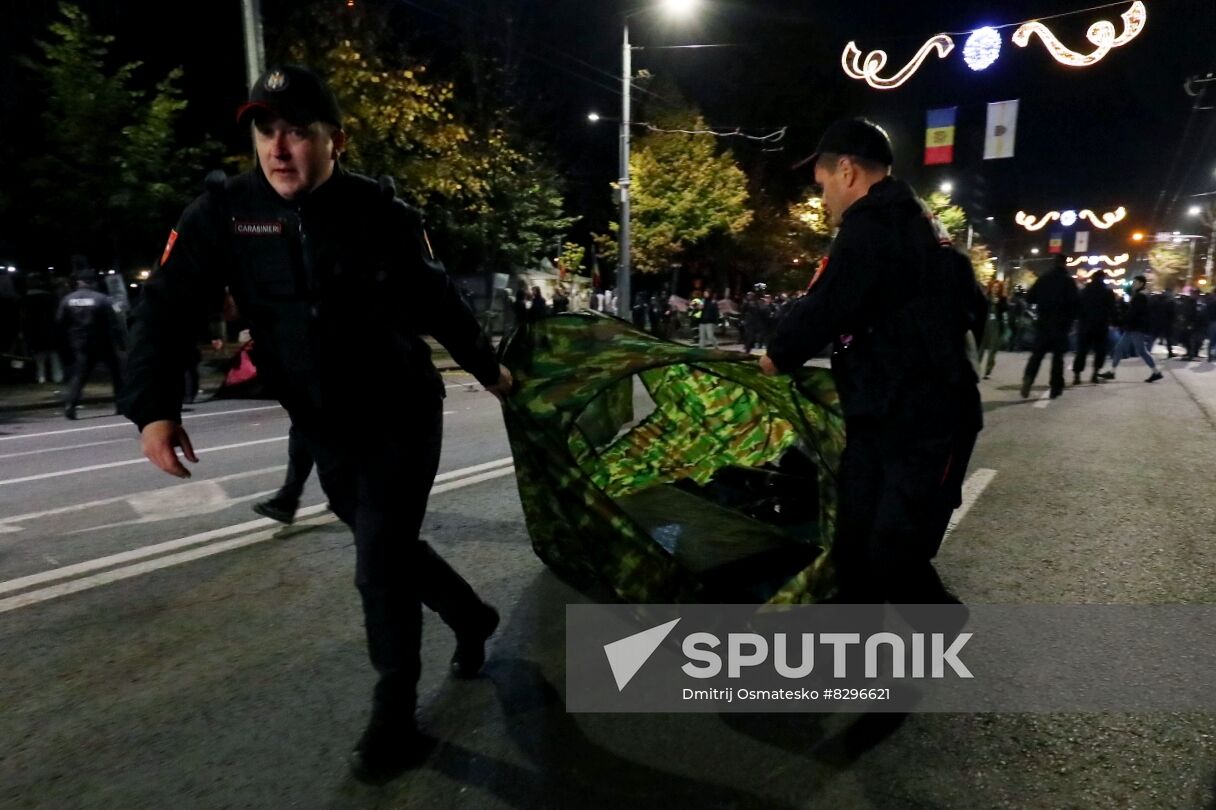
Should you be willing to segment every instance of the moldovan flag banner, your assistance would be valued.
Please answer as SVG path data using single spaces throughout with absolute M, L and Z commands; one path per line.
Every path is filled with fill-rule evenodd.
M 925 165 L 952 164 L 955 128 L 956 107 L 931 110 L 927 111 L 927 124 L 925 146 Z
M 1049 242 L 1049 253 L 1054 254 L 1059 254 L 1063 252 L 1063 232 L 1056 232 L 1051 235 Z
M 988 103 L 984 159 L 1013 158 L 1014 152 L 1019 100 Z
M 1089 249 L 1089 231 L 1076 231 L 1075 238 L 1074 253 L 1087 253 Z

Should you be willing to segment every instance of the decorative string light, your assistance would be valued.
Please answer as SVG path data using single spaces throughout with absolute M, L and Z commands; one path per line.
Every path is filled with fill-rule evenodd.
M 1028 22 L 1019 27 L 1013 35 L 1012 40 L 1019 47 L 1027 47 L 1032 36 L 1038 35 L 1052 57 L 1061 63 L 1073 67 L 1085 67 L 1095 64 L 1107 55 L 1112 49 L 1126 44 L 1136 37 L 1144 28 L 1147 15 L 1146 8 L 1141 0 L 1136 0 L 1129 9 L 1122 14 L 1125 30 L 1116 36 L 1115 26 L 1110 21 L 1100 20 L 1089 27 L 1086 39 L 1096 47 L 1090 54 L 1083 54 L 1071 50 L 1062 44 L 1048 27 L 1037 21 Z
M 919 50 L 912 60 L 890 78 L 883 78 L 878 75 L 886 65 L 888 57 L 884 51 L 876 50 L 865 56 L 864 62 L 859 62 L 862 52 L 852 40 L 847 44 L 842 55 L 842 66 L 846 74 L 852 78 L 866 81 L 868 85 L 876 89 L 893 89 L 903 84 L 916 72 L 935 48 L 939 58 L 944 58 L 954 49 L 954 42 L 948 35 L 940 34 L 928 40 Z
M 1001 37 L 998 31 L 991 27 L 983 27 L 971 33 L 964 46 L 963 55 L 966 64 L 974 71 L 981 71 L 992 65 L 999 58 L 1001 47 Z
M 1099 256 L 1082 256 L 1071 259 L 1067 262 L 1069 267 L 1074 267 L 1086 264 L 1091 266 L 1096 264 L 1103 263 L 1110 267 L 1115 267 L 1126 263 L 1130 258 L 1130 254 L 1125 253 L 1113 258 L 1105 255 Z
M 1099 268 L 1095 268 L 1088 271 L 1084 270 L 1076 272 L 1076 277 L 1083 279 L 1090 279 L 1095 274 L 1099 272 L 1105 273 L 1106 277 L 1111 280 L 1122 278 L 1126 272 L 1126 267 L 1118 267 L 1113 269 L 1105 270 Z
M 1038 218 L 1019 210 L 1015 216 L 1015 223 L 1030 231 L 1038 231 L 1044 227 L 1050 222 L 1059 220 L 1063 226 L 1070 227 L 1080 219 L 1087 219 L 1096 227 L 1104 230 L 1125 219 L 1127 215 L 1127 209 L 1121 206 L 1117 209 L 1100 215 L 1089 209 L 1085 209 L 1079 212 L 1071 211 L 1051 211 Z
M 1076 52 L 1065 46 L 1043 22 L 1035 20 L 998 26 L 986 26 L 970 32 L 963 49 L 963 59 L 972 70 L 981 71 L 991 66 L 1000 56 L 1002 41 L 999 29 L 1018 26 L 1012 37 L 1013 43 L 1024 49 L 1036 34 L 1054 59 L 1070 67 L 1085 67 L 1097 63 L 1113 49 L 1129 43 L 1144 29 L 1148 15 L 1143 0 L 1136 0 L 1121 16 L 1124 30 L 1118 34 L 1114 24 L 1106 20 L 1099 20 L 1091 25 L 1085 36 L 1095 49 L 1087 54 Z M 862 60 L 862 51 L 853 40 L 846 45 L 841 60 L 844 71 L 850 78 L 862 80 L 875 89 L 888 90 L 901 86 L 916 72 L 935 49 L 939 58 L 946 58 L 954 48 L 954 41 L 949 33 L 939 33 L 927 41 L 904 67 L 889 77 L 879 76 L 887 64 L 888 54 L 881 50 L 870 51 Z M 1069 12 L 1046 18 L 1067 16 L 1082 12 Z
M 1083 219 L 1088 219 L 1094 226 L 1104 230 L 1125 219 L 1127 215 L 1127 210 L 1121 206 L 1114 211 L 1103 214 L 1100 217 L 1091 210 L 1087 209 L 1080 212 L 1079 217 Z
M 1060 213 L 1055 211 L 1045 214 L 1041 219 L 1036 221 L 1032 215 L 1029 215 L 1019 210 L 1015 216 L 1015 223 L 1022 226 L 1029 231 L 1037 231 L 1043 228 L 1050 222 L 1059 219 Z

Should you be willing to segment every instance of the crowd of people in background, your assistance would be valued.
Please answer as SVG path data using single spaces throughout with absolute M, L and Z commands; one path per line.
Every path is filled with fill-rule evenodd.
M 1094 269 L 1087 278 L 1075 279 L 1068 270 L 1066 258 L 1062 256 L 1028 289 L 1018 286 L 1008 295 L 1002 281 L 994 280 L 987 286 L 988 318 L 979 354 L 984 379 L 992 374 L 999 350 L 1031 351 L 1022 375 L 1021 395 L 1028 398 L 1043 360 L 1050 355 L 1049 397 L 1059 397 L 1066 388 L 1065 354 L 1073 352 L 1071 385 L 1081 385 L 1088 369 L 1087 383 L 1098 384 L 1115 378 L 1115 370 L 1123 360 L 1137 355 L 1150 370 L 1145 382 L 1152 383 L 1164 378 L 1151 349 L 1163 346 L 1168 359 L 1216 361 L 1216 301 L 1200 288 L 1173 284 L 1163 290 L 1153 290 L 1145 276 L 1137 275 L 1129 285 L 1113 284 L 1103 269 Z M 1111 368 L 1103 370 L 1109 358 Z

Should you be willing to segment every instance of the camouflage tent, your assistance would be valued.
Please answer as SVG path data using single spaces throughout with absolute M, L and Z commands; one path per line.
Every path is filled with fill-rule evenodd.
M 836 470 L 843 445 L 843 425 L 830 375 L 822 369 L 803 369 L 794 376 L 764 377 L 753 356 L 704 350 L 655 338 L 618 319 L 591 312 L 550 317 L 517 330 L 499 349 L 503 360 L 518 384 L 504 409 L 526 521 L 538 556 L 565 579 L 587 591 L 605 587 L 622 600 L 636 602 L 715 601 L 793 603 L 821 599 L 832 586 L 824 552 L 834 519 Z

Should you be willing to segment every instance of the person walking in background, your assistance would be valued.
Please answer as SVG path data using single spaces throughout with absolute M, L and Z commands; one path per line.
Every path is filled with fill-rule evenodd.
M 1061 254 L 1056 256 L 1052 267 L 1030 288 L 1026 301 L 1037 309 L 1035 344 L 1025 369 L 1020 392 L 1022 398 L 1029 397 L 1030 391 L 1044 356 L 1049 352 L 1052 356 L 1050 375 L 1050 398 L 1057 398 L 1062 394 L 1064 387 L 1064 355 L 1068 347 L 1068 335 L 1077 312 L 1079 296 L 1074 282 L 1067 269 L 1065 257 Z
M 118 351 L 123 341 L 123 331 L 110 298 L 96 290 L 99 276 L 81 256 L 73 257 L 74 273 L 77 289 L 66 296 L 60 303 L 56 318 L 57 325 L 66 331 L 68 344 L 72 353 L 72 375 L 65 401 L 65 416 L 70 420 L 77 419 L 77 410 L 84 386 L 97 364 L 104 364 L 109 371 L 115 400 L 121 395 L 123 386 L 122 371 L 119 365 Z
M 1079 301 L 1077 348 L 1073 365 L 1073 385 L 1079 385 L 1085 368 L 1087 355 L 1093 353 L 1093 367 L 1090 383 L 1101 383 L 1100 371 L 1106 359 L 1111 324 L 1115 314 L 1116 304 L 1114 294 L 1106 285 L 1106 274 L 1099 269 L 1091 277 L 1089 283 L 1080 294 Z
M 994 279 L 987 284 L 986 297 L 988 308 L 983 337 L 980 349 L 980 355 L 984 365 L 983 379 L 988 379 L 994 368 L 998 351 L 1001 347 L 1005 331 L 1008 303 L 1005 295 L 1003 282 Z
M 34 361 L 37 382 L 42 385 L 49 380 L 57 384 L 64 381 L 64 371 L 60 356 L 56 328 L 56 318 L 58 302 L 43 273 L 34 273 L 29 278 L 26 293 L 21 305 L 21 327 L 27 351 Z
M 1133 281 L 1130 305 L 1125 319 L 1123 333 L 1113 352 L 1112 370 L 1098 375 L 1102 379 L 1113 379 L 1126 349 L 1130 347 L 1134 352 L 1140 356 L 1151 370 L 1151 375 L 1144 381 L 1151 384 L 1163 378 L 1154 361 L 1149 350 L 1149 331 L 1152 327 L 1149 312 L 1149 297 L 1144 292 L 1147 285 L 1146 277 L 1138 274 Z
M 718 342 L 716 333 L 720 319 L 720 312 L 716 297 L 712 290 L 707 290 L 702 305 L 699 329 L 699 348 L 718 348 Z
M 288 462 L 286 478 L 282 486 L 272 498 L 255 504 L 252 508 L 257 514 L 288 525 L 293 523 L 306 482 L 314 467 L 314 460 L 304 439 L 294 425 L 289 429 L 288 440 Z

